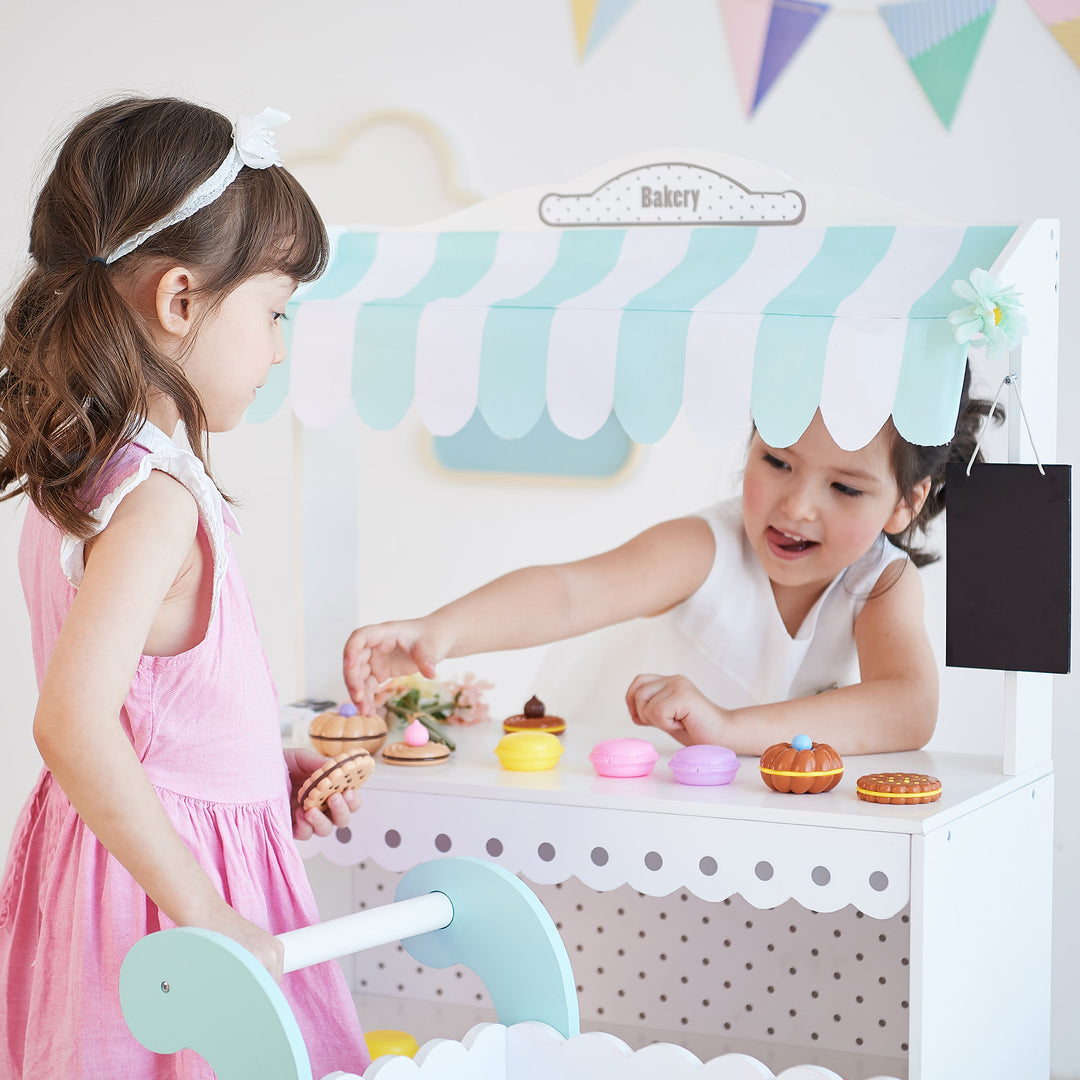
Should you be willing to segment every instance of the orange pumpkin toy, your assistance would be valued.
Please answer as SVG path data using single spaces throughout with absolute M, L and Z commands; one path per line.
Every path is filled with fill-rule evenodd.
M 331 757 L 358 749 L 364 749 L 374 755 L 384 744 L 388 736 L 388 729 L 385 719 L 379 716 L 362 716 L 350 701 L 314 717 L 309 725 L 309 739 L 316 750 Z
M 765 785 L 778 792 L 798 794 L 815 794 L 829 791 L 838 784 L 843 774 L 844 768 L 842 760 L 830 744 L 814 743 L 808 736 L 798 735 L 789 743 L 778 743 L 767 748 L 761 756 L 759 767 Z

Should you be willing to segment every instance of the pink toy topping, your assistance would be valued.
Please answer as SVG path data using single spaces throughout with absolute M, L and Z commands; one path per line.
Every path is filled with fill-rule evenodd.
M 418 719 L 414 719 L 406 728 L 404 735 L 404 740 L 407 745 L 417 747 L 427 744 L 429 740 L 429 732 L 422 722 Z

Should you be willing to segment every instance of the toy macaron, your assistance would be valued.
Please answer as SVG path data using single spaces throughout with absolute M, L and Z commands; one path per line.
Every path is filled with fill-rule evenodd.
M 555 735 L 547 732 L 535 731 L 519 731 L 506 734 L 499 741 L 494 751 L 502 767 L 510 771 L 543 771 L 552 769 L 557 763 L 563 751 L 563 746 Z
M 813 742 L 808 735 L 798 735 L 788 743 L 778 743 L 767 748 L 761 756 L 759 767 L 762 779 L 766 786 L 778 792 L 798 794 L 817 794 L 831 790 L 839 783 L 844 771 L 843 761 L 829 744 Z
M 297 802 L 302 810 L 322 809 L 333 794 L 360 787 L 371 775 L 374 769 L 374 761 L 370 753 L 363 748 L 338 754 L 308 778 L 298 791 Z
M 651 773 L 659 755 L 657 749 L 647 740 L 629 737 L 625 737 L 602 741 L 595 745 L 588 756 L 597 774 L 604 777 L 621 778 L 631 778 L 647 776 Z
M 674 779 L 681 784 L 697 786 L 719 786 L 731 783 L 741 765 L 734 752 L 726 747 L 703 744 L 684 746 L 673 754 L 669 763 Z

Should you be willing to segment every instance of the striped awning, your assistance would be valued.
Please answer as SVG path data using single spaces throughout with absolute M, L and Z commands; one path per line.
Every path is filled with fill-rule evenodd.
M 1015 227 L 882 226 L 642 227 L 558 230 L 338 232 L 328 273 L 290 304 L 290 360 L 276 369 L 249 416 L 262 420 L 288 401 L 304 425 L 327 426 L 352 402 L 361 418 L 374 429 L 392 429 L 414 405 L 425 426 L 437 436 L 457 433 L 477 411 L 497 435 L 511 439 L 529 432 L 546 410 L 559 430 L 582 439 L 598 431 L 613 412 L 633 440 L 652 443 L 666 432 L 682 408 L 701 437 L 715 442 L 744 431 L 750 411 L 767 442 L 781 447 L 797 440 L 819 407 L 835 440 L 848 449 L 865 445 L 891 413 L 898 429 L 911 442 L 940 445 L 951 437 L 967 348 L 956 343 L 946 315 L 962 304 L 950 287 L 978 266 L 989 270 L 1015 232 Z

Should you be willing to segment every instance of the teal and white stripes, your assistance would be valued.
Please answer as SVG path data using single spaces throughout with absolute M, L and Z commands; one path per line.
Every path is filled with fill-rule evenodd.
M 892 412 L 900 432 L 915 442 L 943 443 L 950 435 L 965 351 L 956 345 L 945 317 L 958 304 L 951 281 L 992 265 L 1016 229 L 1008 226 L 800 227 L 523 230 L 496 232 L 343 232 L 336 235 L 332 263 L 325 277 L 290 305 L 291 354 L 251 411 L 254 419 L 266 418 L 288 397 L 302 423 L 318 426 L 332 422 L 351 399 L 364 422 L 379 430 L 395 426 L 413 405 L 430 431 L 447 436 L 460 429 L 477 410 L 496 433 L 510 439 L 530 430 L 546 408 L 558 428 L 579 438 L 598 431 L 613 411 L 635 440 L 652 443 L 666 432 L 682 408 L 703 437 L 718 442 L 734 427 L 744 434 L 751 412 L 768 441 L 781 446 L 797 439 L 818 407 L 841 446 L 863 446 Z

